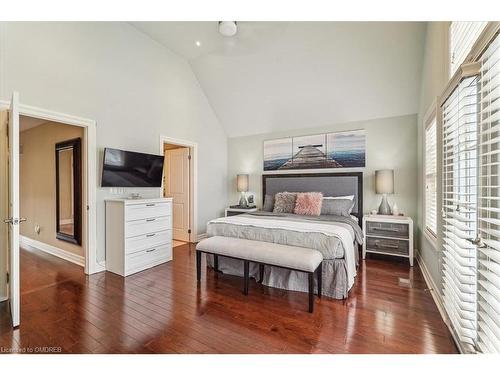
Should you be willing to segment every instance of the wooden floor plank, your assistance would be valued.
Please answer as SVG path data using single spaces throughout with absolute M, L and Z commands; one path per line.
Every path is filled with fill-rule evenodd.
M 187 244 L 174 247 L 174 261 L 124 278 L 108 272 L 85 276 L 81 267 L 36 250 L 21 250 L 21 326 L 14 331 L 10 327 L 6 302 L 0 305 L 0 347 L 5 348 L 43 350 L 54 347 L 64 353 L 456 353 L 457 349 L 434 303 L 418 266 L 411 268 L 406 264 L 385 259 L 366 259 L 360 266 L 354 286 L 347 300 L 315 299 L 315 313 L 307 313 L 307 294 L 266 287 L 251 280 L 249 297 L 242 295 L 242 278 L 217 273 L 204 268 L 201 284 L 197 287 L 195 271 L 194 245 Z M 410 279 L 410 285 L 399 283 L 399 278 Z

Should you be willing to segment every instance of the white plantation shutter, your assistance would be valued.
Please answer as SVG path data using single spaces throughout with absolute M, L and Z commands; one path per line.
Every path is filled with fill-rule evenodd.
M 480 133 L 479 152 L 480 158 L 479 167 L 480 173 L 479 216 L 478 228 L 483 245 L 478 248 L 478 283 L 477 287 L 478 299 L 478 330 L 477 345 L 480 352 L 500 352 L 500 176 L 500 56 L 500 37 L 497 36 L 483 55 L 481 59 L 480 86 Z
M 454 90 L 442 106 L 443 118 L 443 225 L 443 301 L 453 329 L 462 346 L 467 350 L 474 351 L 476 336 L 476 246 L 467 240 L 477 238 L 477 139 L 478 135 L 477 128 L 477 87 L 478 77 L 474 76 L 463 79 Z
M 459 66 L 464 62 L 471 49 L 488 22 L 451 22 L 449 33 L 450 59 L 450 77 L 454 75 Z
M 437 162 L 436 119 L 435 116 L 427 127 L 425 133 L 425 181 L 426 185 L 425 190 L 425 228 L 432 236 L 436 237 L 437 229 Z

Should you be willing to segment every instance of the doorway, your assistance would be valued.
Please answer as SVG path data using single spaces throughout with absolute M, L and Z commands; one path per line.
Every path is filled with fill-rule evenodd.
M 82 154 L 82 145 L 86 142 L 84 129 L 82 127 L 21 115 L 19 121 L 19 180 L 20 214 L 25 220 L 20 227 L 20 245 L 24 250 L 37 249 L 81 266 L 83 274 L 87 244 L 87 239 L 81 234 L 87 232 L 87 223 L 83 220 L 84 188 L 87 184 L 86 176 L 82 171 L 82 166 L 86 161 Z M 21 263 L 21 278 L 23 268 Z
M 0 100 L 0 195 L 1 199 L 0 210 L 4 218 L 5 226 L 0 227 L 0 255 L 2 259 L 0 263 L 0 273 L 8 272 L 8 278 L 0 278 L 0 300 L 8 300 L 11 314 L 12 326 L 17 327 L 20 323 L 20 269 L 19 265 L 20 253 L 19 249 L 20 227 L 25 220 L 20 216 L 20 190 L 19 186 L 20 156 L 20 116 L 32 117 L 36 119 L 71 125 L 82 128 L 84 136 L 81 146 L 82 162 L 82 172 L 84 180 L 82 196 L 83 204 L 83 210 L 82 220 L 85 230 L 81 237 L 86 240 L 84 255 L 84 270 L 86 274 L 91 274 L 105 270 L 104 265 L 98 262 L 96 247 L 96 155 L 96 121 L 26 105 L 19 103 L 19 93 L 13 92 L 10 102 Z
M 161 137 L 160 142 L 161 151 L 165 157 L 162 192 L 162 196 L 173 198 L 173 222 L 172 226 L 173 232 L 173 246 L 176 247 L 187 243 L 196 241 L 195 220 L 194 221 L 196 204 L 195 199 L 195 166 L 196 144 L 189 142 L 165 137 Z

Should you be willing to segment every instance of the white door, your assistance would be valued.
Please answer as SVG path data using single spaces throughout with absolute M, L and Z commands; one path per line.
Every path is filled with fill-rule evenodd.
M 189 227 L 190 223 L 190 212 L 189 199 L 190 195 L 189 186 L 189 176 L 190 148 L 179 148 L 165 151 L 165 197 L 173 197 L 173 238 L 182 241 L 190 241 Z
M 9 113 L 8 130 L 8 169 L 9 180 L 8 183 L 8 209 L 9 215 L 4 221 L 9 227 L 9 231 L 8 235 L 9 239 L 8 245 L 9 267 L 9 300 L 13 326 L 16 327 L 20 325 L 20 277 L 19 254 L 19 223 L 25 220 L 20 218 L 19 199 L 19 100 L 19 94 L 15 91 L 12 96 L 11 104 Z

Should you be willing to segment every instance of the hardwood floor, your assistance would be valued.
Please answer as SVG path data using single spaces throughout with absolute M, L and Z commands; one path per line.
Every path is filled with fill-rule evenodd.
M 196 287 L 194 245 L 185 245 L 174 248 L 174 261 L 125 278 L 107 272 L 85 277 L 82 268 L 41 252 L 22 250 L 21 257 L 21 327 L 15 330 L 10 329 L 5 303 L 0 305 L 0 347 L 3 353 L 10 349 L 21 350 L 52 347 L 63 353 L 456 353 L 457 349 L 428 291 L 418 266 L 412 269 L 406 264 L 385 260 L 369 259 L 361 265 L 355 285 L 347 300 L 316 299 L 314 315 L 307 312 L 307 293 L 291 292 L 265 287 L 251 280 L 249 297 L 242 295 L 242 280 L 237 277 L 216 274 L 212 271 L 203 272 L 200 289 Z M 399 278 L 410 279 L 410 285 L 400 281 Z

